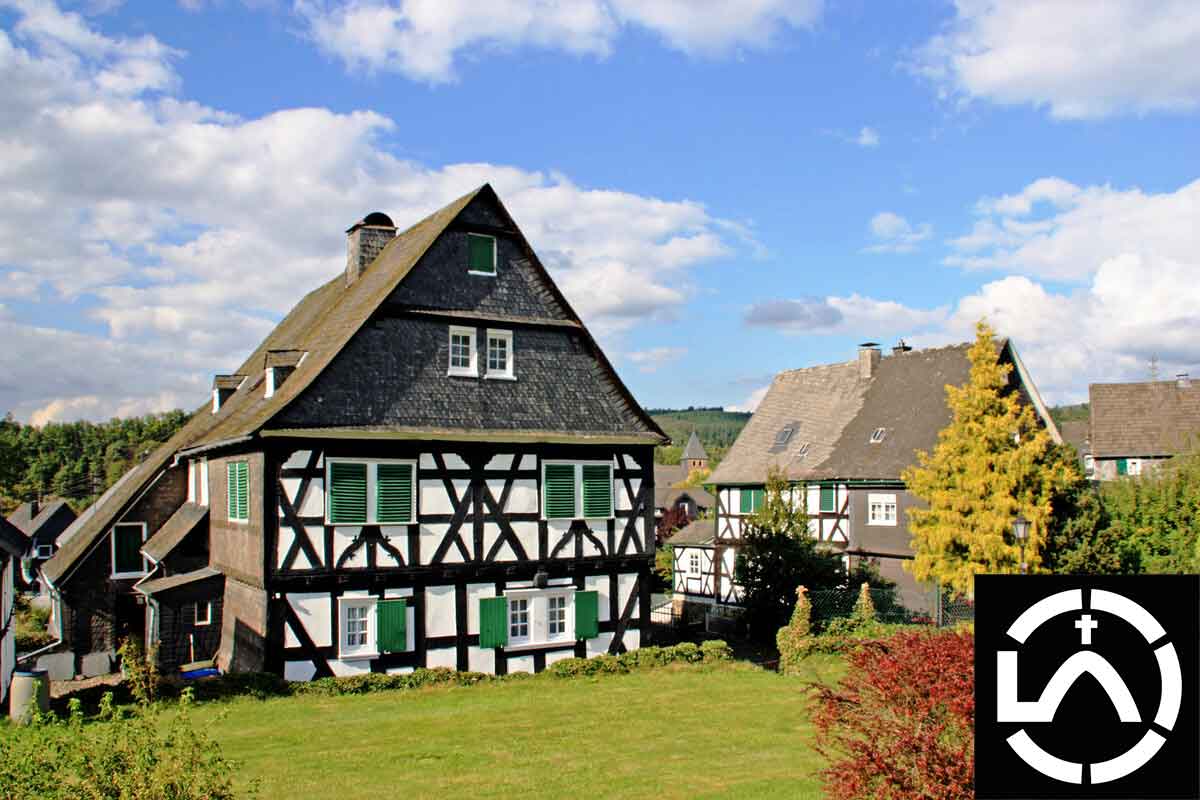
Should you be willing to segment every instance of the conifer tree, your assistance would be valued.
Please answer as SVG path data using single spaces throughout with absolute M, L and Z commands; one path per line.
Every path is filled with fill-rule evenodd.
M 975 574 L 1019 571 L 1022 547 L 1012 536 L 1012 521 L 1021 514 L 1032 523 L 1023 554 L 1031 572 L 1039 571 L 1046 531 L 1056 500 L 1083 480 L 1072 458 L 1052 438 L 1009 381 L 1012 364 L 1001 363 L 993 331 L 983 320 L 977 324 L 976 340 L 968 352 L 971 366 L 969 382 L 960 387 L 946 386 L 947 401 L 953 417 L 931 453 L 918 452 L 918 462 L 901 475 L 908 489 L 928 505 L 908 510 L 915 557 L 906 566 L 918 580 L 937 580 L 943 588 L 967 595 L 972 594 Z

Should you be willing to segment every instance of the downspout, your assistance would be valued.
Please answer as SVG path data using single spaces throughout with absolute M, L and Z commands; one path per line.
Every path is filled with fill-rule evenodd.
M 52 600 L 51 627 L 58 638 L 53 642 L 39 649 L 23 655 L 19 655 L 16 660 L 18 664 L 24 663 L 58 647 L 64 642 L 64 636 L 61 629 L 62 623 L 62 599 L 59 590 L 50 579 L 39 571 L 38 577 L 46 582 Z

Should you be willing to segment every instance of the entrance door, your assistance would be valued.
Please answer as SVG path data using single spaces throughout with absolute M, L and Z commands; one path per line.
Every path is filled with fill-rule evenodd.
M 113 648 L 119 648 L 125 639 L 134 638 L 144 643 L 146 627 L 146 607 L 140 596 L 133 594 L 119 594 L 116 599 L 114 632 L 116 637 Z

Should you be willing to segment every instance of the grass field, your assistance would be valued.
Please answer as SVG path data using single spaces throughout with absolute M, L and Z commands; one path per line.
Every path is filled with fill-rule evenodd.
M 244 780 L 259 779 L 262 798 L 481 798 L 488 797 L 565 798 L 609 797 L 620 798 L 817 798 L 821 796 L 803 679 L 787 678 L 746 665 L 673 667 L 630 674 L 565 680 L 546 677 L 489 685 L 338 697 L 302 697 L 205 704 L 192 713 L 221 744 L 225 755 L 239 762 Z M 814 660 L 812 679 L 829 680 L 841 673 L 839 662 Z

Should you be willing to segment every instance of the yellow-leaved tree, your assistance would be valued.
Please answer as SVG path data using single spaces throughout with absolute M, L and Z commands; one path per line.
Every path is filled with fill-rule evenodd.
M 1081 480 L 1078 468 L 1065 449 L 1056 445 L 1028 402 L 1009 384 L 1012 363 L 1002 363 L 993 331 L 983 320 L 976 325 L 976 338 L 968 353 L 971 365 L 969 382 L 960 387 L 946 386 L 947 402 L 953 416 L 931 453 L 917 452 L 918 462 L 901 475 L 908 489 L 927 505 L 908 510 L 914 557 L 906 566 L 918 580 L 939 582 L 943 589 L 972 596 L 975 574 L 1017 572 L 1021 562 L 1021 547 L 1011 531 L 1015 518 L 1021 514 L 1032 523 L 1023 552 L 1030 572 L 1040 571 L 1040 559 L 1055 502 Z

